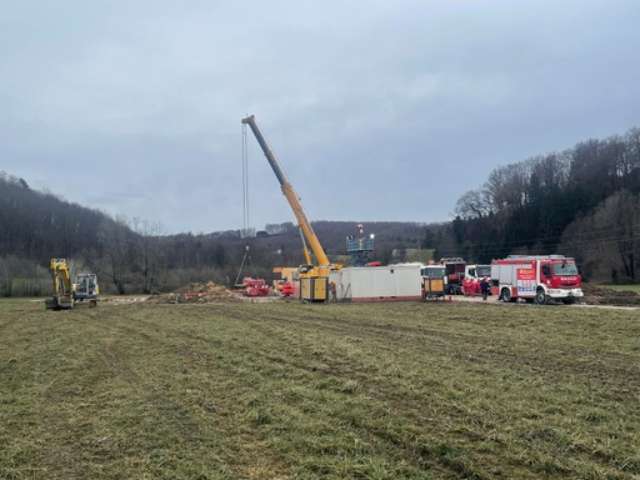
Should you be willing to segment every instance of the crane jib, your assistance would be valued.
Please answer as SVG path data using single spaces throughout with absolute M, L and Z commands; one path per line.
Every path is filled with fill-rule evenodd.
M 263 151 L 279 182 L 281 186 L 287 183 L 287 179 L 286 178 L 264 138 L 255 121 L 254 115 L 242 119 L 242 123 L 249 125 L 255 137 Z
M 331 266 L 330 261 L 327 256 L 304 211 L 297 195 L 281 169 L 275 157 L 266 142 L 255 121 L 255 117 L 252 115 L 242 119 L 242 123 L 249 125 L 274 172 L 281 186 L 282 191 L 290 206 L 301 230 L 319 265 L 322 266 Z

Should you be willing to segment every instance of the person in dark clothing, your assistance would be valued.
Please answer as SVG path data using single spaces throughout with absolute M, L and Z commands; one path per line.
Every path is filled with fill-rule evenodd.
M 482 295 L 483 301 L 486 301 L 490 291 L 490 285 L 487 277 L 483 277 L 480 283 L 480 287 Z

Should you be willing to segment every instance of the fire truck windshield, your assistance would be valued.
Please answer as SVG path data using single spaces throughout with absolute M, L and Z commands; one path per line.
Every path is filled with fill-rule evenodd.
M 477 277 L 487 277 L 491 275 L 491 267 L 486 265 L 482 265 L 484 266 L 478 266 L 476 270 Z
M 578 271 L 575 263 L 571 262 L 565 262 L 561 263 L 555 263 L 552 265 L 553 271 L 553 275 L 567 276 L 578 275 Z

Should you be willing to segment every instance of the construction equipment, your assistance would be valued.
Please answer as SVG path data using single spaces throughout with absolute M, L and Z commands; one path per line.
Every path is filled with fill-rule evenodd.
M 278 163 L 273 153 L 266 142 L 255 121 L 255 117 L 252 115 L 242 119 L 242 124 L 249 125 L 256 139 L 268 161 L 294 214 L 302 234 L 306 264 L 299 267 L 300 289 L 300 299 L 304 301 L 325 302 L 329 299 L 328 285 L 329 273 L 342 267 L 337 264 L 332 264 L 327 256 L 304 211 L 299 198 Z M 309 247 L 315 259 L 316 264 L 313 263 L 307 247 Z
M 447 290 L 448 277 L 446 273 L 446 267 L 442 265 L 429 265 L 421 268 L 422 286 L 422 294 L 424 300 L 435 300 L 444 298 Z
M 264 297 L 268 296 L 271 292 L 271 290 L 264 279 L 260 278 L 245 277 L 242 283 L 244 287 L 243 295 L 247 297 Z
M 299 289 L 299 273 L 297 267 L 274 267 L 272 271 L 274 275 L 273 286 L 274 290 L 283 297 L 288 298 L 293 297 Z
M 370 258 L 374 248 L 375 234 L 365 235 L 363 224 L 357 224 L 357 234 L 347 236 L 346 241 L 346 247 L 347 253 L 350 257 L 350 265 L 358 267 L 361 266 L 367 266 L 371 259 Z
M 45 301 L 45 305 L 47 309 L 57 310 L 64 309 L 72 309 L 74 304 L 73 293 L 73 286 L 71 280 L 70 271 L 66 259 L 62 258 L 52 258 L 50 262 L 50 268 L 53 284 L 53 296 Z
M 99 287 L 96 274 L 90 273 L 81 273 L 76 276 L 76 280 L 73 286 L 73 295 L 75 304 L 85 302 L 86 302 L 93 307 L 97 306 L 99 291 Z
M 72 309 L 77 302 L 86 302 L 91 306 L 96 306 L 98 301 L 99 289 L 96 274 L 84 273 L 77 275 L 76 279 L 76 283 L 72 283 L 70 271 L 67 260 L 63 258 L 52 258 L 50 262 L 50 268 L 53 284 L 53 296 L 45 301 L 46 308 L 53 310 Z

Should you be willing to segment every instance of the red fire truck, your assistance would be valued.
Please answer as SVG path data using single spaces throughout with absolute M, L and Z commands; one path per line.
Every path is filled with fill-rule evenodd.
M 491 265 L 477 265 L 466 265 L 463 282 L 462 283 L 462 291 L 465 296 L 471 296 L 482 295 L 481 286 L 481 282 L 483 278 L 487 278 L 488 281 L 491 276 Z
M 584 296 L 581 287 L 581 277 L 576 266 L 574 259 L 560 255 L 538 256 L 529 256 L 511 255 L 505 259 L 493 261 L 491 267 L 492 292 L 505 302 L 515 302 L 520 297 L 531 303 L 546 304 L 550 300 L 560 300 L 567 304 L 573 303 Z
M 446 292 L 449 295 L 458 295 L 462 294 L 462 284 L 464 277 L 466 264 L 465 260 L 459 257 L 444 257 L 446 258 L 441 258 L 439 263 L 445 267 L 447 279 Z

